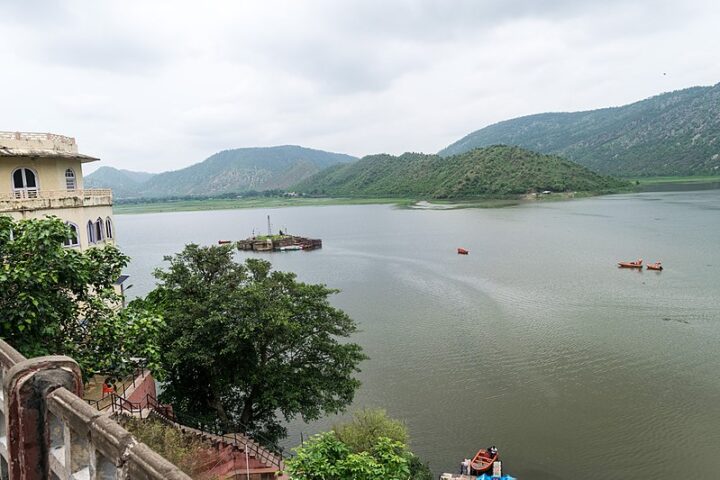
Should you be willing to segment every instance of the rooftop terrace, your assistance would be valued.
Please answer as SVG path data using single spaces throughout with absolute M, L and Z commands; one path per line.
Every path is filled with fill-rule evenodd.
M 84 162 L 100 160 L 97 158 L 79 153 L 75 138 L 49 133 L 23 132 L 16 132 L 0 131 L 0 157 L 16 156 L 31 157 L 54 157 L 77 158 Z

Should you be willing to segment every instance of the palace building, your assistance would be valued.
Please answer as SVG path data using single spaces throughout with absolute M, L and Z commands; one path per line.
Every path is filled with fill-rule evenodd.
M 9 215 L 16 219 L 31 218 L 41 218 L 51 215 L 63 219 L 71 228 L 75 235 L 66 242 L 66 247 L 84 250 L 93 246 L 116 242 L 112 211 L 112 193 L 110 189 L 84 189 L 82 165 L 100 159 L 78 153 L 78 148 L 74 138 L 48 133 L 0 132 L 0 215 Z

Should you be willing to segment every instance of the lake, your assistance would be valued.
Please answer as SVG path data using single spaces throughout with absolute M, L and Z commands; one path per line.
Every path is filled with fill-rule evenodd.
M 353 408 L 380 406 L 408 423 L 414 451 L 437 473 L 457 470 L 460 461 L 482 447 L 497 444 L 506 471 L 522 479 L 717 478 L 720 466 L 720 190 L 686 192 L 654 192 L 609 196 L 562 202 L 542 202 L 501 209 L 413 210 L 371 205 L 187 212 L 115 216 L 120 247 L 132 258 L 130 295 L 146 294 L 155 284 L 150 272 L 162 263 L 162 256 L 180 251 L 186 243 L 216 244 L 219 239 L 237 240 L 267 229 L 266 215 L 270 213 L 274 229 L 323 239 L 323 250 L 255 255 L 271 260 L 276 269 L 296 271 L 302 281 L 326 283 L 343 291 L 331 300 L 357 320 L 362 331 L 354 337 L 372 358 L 362 364 L 361 386 Z M 308 425 L 292 422 L 288 444 L 299 444 L 299 436 L 327 429 L 335 419 L 331 418 Z M 615 262 L 642 257 L 646 262 L 663 261 L 664 272 L 618 270 Z M 457 246 L 471 250 L 468 256 L 456 255 Z

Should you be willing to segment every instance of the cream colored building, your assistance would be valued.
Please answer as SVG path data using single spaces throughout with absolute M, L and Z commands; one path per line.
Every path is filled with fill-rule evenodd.
M 49 215 L 54 215 L 64 220 L 75 231 L 75 238 L 68 240 L 66 247 L 84 249 L 92 246 L 115 242 L 115 232 L 112 214 L 112 193 L 110 189 L 83 189 L 82 164 L 100 160 L 77 152 L 78 148 L 74 138 L 46 133 L 0 132 L 0 215 L 9 215 L 16 219 L 29 218 L 42 218 Z

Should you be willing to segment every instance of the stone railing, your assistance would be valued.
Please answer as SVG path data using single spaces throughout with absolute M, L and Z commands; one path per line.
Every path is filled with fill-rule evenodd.
M 4 341 L 0 340 L 0 375 L 2 382 L 0 405 L 0 479 L 5 480 L 112 480 L 191 480 L 189 477 L 144 444 L 140 443 L 117 423 L 82 400 L 83 383 L 78 365 L 70 357 L 54 356 L 26 359 Z
M 27 210 L 100 206 L 112 206 L 112 189 L 56 190 L 24 189 L 6 193 L 0 193 L 0 212 Z

